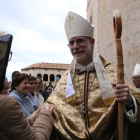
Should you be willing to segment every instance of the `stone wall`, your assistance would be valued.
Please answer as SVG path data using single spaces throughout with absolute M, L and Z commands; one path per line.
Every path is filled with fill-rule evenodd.
M 116 49 L 114 37 L 113 24 L 113 10 L 118 9 L 121 11 L 122 19 L 122 44 L 123 50 L 124 62 L 125 68 L 124 66 L 126 76 L 130 79 L 132 76 L 135 64 L 140 62 L 140 0 L 87 0 L 87 10 L 86 8 L 87 14 L 87 20 L 93 24 L 95 28 L 94 29 L 95 47 L 95 51 L 96 51 L 102 55 L 107 61 L 112 63 L 116 66 Z

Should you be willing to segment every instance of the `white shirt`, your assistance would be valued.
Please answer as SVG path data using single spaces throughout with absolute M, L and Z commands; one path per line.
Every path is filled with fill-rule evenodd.
M 43 102 L 44 104 L 44 99 L 42 95 L 38 92 L 34 92 L 36 95 L 38 99 L 39 105 L 40 107 L 40 103 Z

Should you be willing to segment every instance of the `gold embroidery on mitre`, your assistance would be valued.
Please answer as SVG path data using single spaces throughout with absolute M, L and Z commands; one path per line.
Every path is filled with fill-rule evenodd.
M 68 20 L 70 29 L 71 29 L 71 20 L 74 18 L 72 17 L 70 15 Z

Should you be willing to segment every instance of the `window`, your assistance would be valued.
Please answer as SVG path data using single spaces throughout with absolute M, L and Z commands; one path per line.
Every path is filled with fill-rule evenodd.
M 50 81 L 54 81 L 54 75 L 52 73 L 50 76 Z
M 42 78 L 42 75 L 41 74 L 37 74 L 37 78 L 38 77 Z
M 46 74 L 44 74 L 43 79 L 43 81 L 48 81 L 48 75 Z
M 61 75 L 57 75 L 56 78 L 56 82 L 58 82 L 61 77 Z

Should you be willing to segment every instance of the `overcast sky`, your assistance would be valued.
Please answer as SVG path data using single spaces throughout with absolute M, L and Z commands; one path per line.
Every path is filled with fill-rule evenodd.
M 11 78 L 12 71 L 19 70 L 19 71 L 23 68 L 35 63 L 45 62 L 50 63 L 65 63 L 70 64 L 72 59 L 69 49 L 67 46 L 68 42 L 65 33 L 64 26 L 64 22 L 68 11 L 72 11 L 86 18 L 86 12 L 87 0 L 13 0 L 15 1 L 9 0 L 5 0 L 0 2 L 0 30 L 13 35 L 12 49 L 13 55 L 12 60 L 9 62 L 6 75 L 9 81 Z

